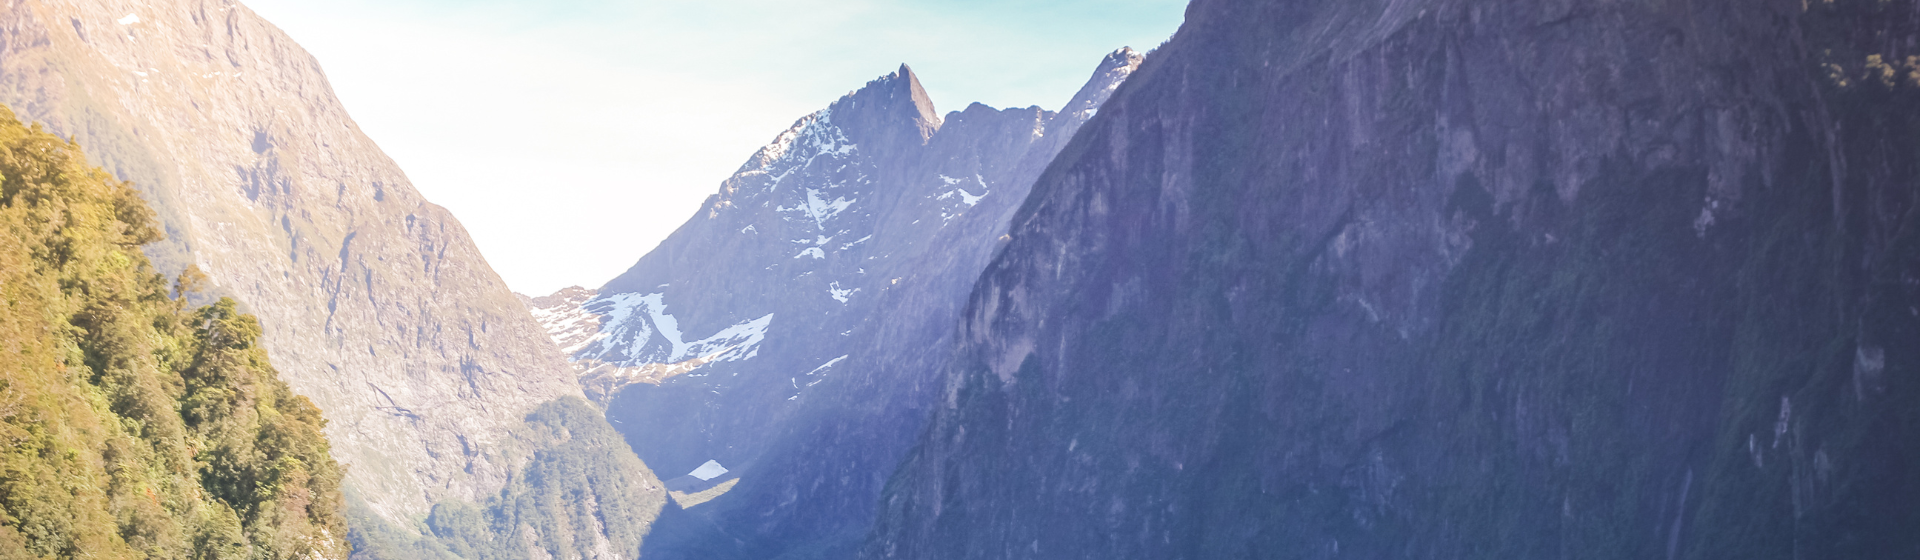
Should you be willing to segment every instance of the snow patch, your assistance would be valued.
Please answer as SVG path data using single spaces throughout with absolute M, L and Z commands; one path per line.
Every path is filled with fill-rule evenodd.
M 574 354 L 605 337 L 600 331 L 600 316 L 589 311 L 578 305 L 561 305 L 554 308 L 529 307 L 531 314 L 555 342 L 570 359 Z
M 686 344 L 687 353 L 676 358 L 681 359 L 696 357 L 716 356 L 713 361 L 733 361 L 749 359 L 757 356 L 758 346 L 764 341 L 767 329 L 770 325 L 774 314 L 769 314 L 758 319 L 734 325 L 700 341 Z
M 959 199 L 959 205 L 946 209 L 941 212 L 943 224 L 948 223 L 966 210 L 976 205 L 986 196 L 990 194 L 991 190 L 984 190 L 980 195 L 975 195 L 964 188 L 955 186 L 964 180 L 941 175 L 940 178 L 945 182 L 946 186 L 954 188 L 937 196 L 936 200 L 948 200 Z M 983 176 L 978 174 L 971 180 L 985 189 L 987 184 Z
M 780 182 L 795 171 L 808 168 L 819 157 L 844 157 L 858 149 L 831 120 L 832 112 L 828 109 L 803 118 L 792 127 L 780 135 L 771 143 L 761 149 L 736 175 L 743 176 L 766 175 L 772 178 L 773 183 L 768 191 L 776 190 Z
M 815 189 L 807 189 L 807 211 L 816 223 L 824 230 L 824 223 L 838 215 L 852 205 L 856 201 L 843 198 L 837 198 L 831 201 L 827 201 L 821 197 L 819 191 Z
M 795 390 L 809 388 L 825 381 L 825 377 L 821 374 L 839 363 L 848 359 L 849 355 L 844 355 L 833 359 L 810 371 L 803 376 L 808 377 L 813 377 L 820 376 L 819 378 L 811 380 L 803 386 L 798 383 L 798 378 L 790 378 L 790 383 Z M 796 400 L 800 395 L 796 394 L 786 400 Z
M 116 21 L 121 25 L 131 25 L 143 21 L 135 14 L 128 14 L 128 15 Z
M 979 195 L 973 195 L 964 190 L 956 190 L 955 192 L 961 197 L 962 203 L 969 207 L 973 206 L 990 193 L 983 193 Z
M 857 288 L 851 289 L 844 289 L 840 288 L 840 283 L 836 281 L 830 284 L 829 293 L 832 298 L 844 304 L 848 302 L 851 295 L 861 290 Z
M 731 326 L 711 336 L 695 341 L 686 341 L 675 317 L 667 312 L 663 293 L 641 294 L 626 293 L 607 296 L 589 307 L 607 307 L 603 333 L 594 342 L 612 340 L 602 345 L 612 345 L 600 352 L 602 359 L 624 345 L 624 351 L 617 351 L 626 359 L 617 361 L 628 365 L 654 363 L 673 364 L 696 358 L 709 362 L 736 361 L 755 357 L 774 316 L 770 314 Z M 654 334 L 658 334 L 666 344 L 665 352 L 650 344 Z
M 722 475 L 727 474 L 728 470 L 715 460 L 710 460 L 688 474 L 703 481 L 709 481 Z
M 793 258 L 798 259 L 804 257 L 810 256 L 815 259 L 824 259 L 825 257 L 824 251 L 817 247 L 811 247 L 802 251 Z
M 826 370 L 849 358 L 851 355 L 845 355 L 833 359 L 807 373 L 806 376 L 812 376 L 817 375 Z

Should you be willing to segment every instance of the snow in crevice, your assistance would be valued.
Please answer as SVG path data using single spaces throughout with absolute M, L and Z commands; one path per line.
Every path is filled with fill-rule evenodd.
M 982 176 L 976 174 L 972 181 L 983 189 L 978 195 L 974 194 L 959 184 L 967 180 L 940 175 L 941 180 L 951 189 L 937 196 L 936 200 L 946 201 L 957 200 L 958 204 L 952 205 L 942 210 L 941 214 L 944 224 L 959 216 L 966 210 L 975 206 L 985 197 L 992 192 L 986 188 L 987 183 Z
M 580 307 L 564 307 L 557 309 L 531 307 L 529 310 L 534 318 L 551 337 L 559 344 L 564 355 L 571 356 L 607 336 L 600 331 L 600 316 L 589 312 Z
M 762 175 L 771 177 L 770 192 L 777 189 L 785 179 L 796 171 L 809 168 L 820 157 L 843 159 L 857 150 L 857 145 L 851 142 L 840 128 L 832 123 L 832 110 L 828 109 L 803 118 L 762 149 L 735 175 L 743 177 Z
M 840 283 L 836 281 L 831 283 L 829 289 L 829 295 L 834 299 L 844 304 L 848 302 L 851 295 L 860 291 L 858 288 L 844 289 L 840 287 Z
M 829 202 L 822 197 L 817 189 L 807 189 L 807 212 L 813 219 L 817 227 L 824 231 L 826 221 L 830 220 L 851 206 L 856 201 L 843 198 L 837 198 Z
M 859 203 L 859 194 L 870 181 L 857 165 L 857 147 L 833 121 L 833 112 L 829 109 L 804 118 L 759 152 L 736 176 L 736 180 L 752 179 L 768 197 L 761 205 L 773 207 L 778 219 L 819 232 L 836 232 L 835 221 Z
M 956 190 L 951 194 L 957 194 L 962 200 L 962 204 L 968 207 L 977 205 L 979 201 L 985 197 L 988 193 L 983 193 L 979 195 L 974 195 L 964 190 Z
M 702 340 L 685 344 L 687 353 L 676 357 L 680 360 L 695 357 L 713 357 L 711 361 L 733 361 L 750 359 L 757 356 L 760 344 L 764 341 L 767 329 L 771 323 L 774 314 L 769 314 L 759 318 L 734 325 Z
M 849 358 L 851 355 L 844 355 L 827 362 L 811 371 L 805 375 L 810 377 L 821 374 L 826 370 L 843 361 Z
M 826 258 L 824 251 L 817 247 L 810 247 L 803 250 L 792 258 L 799 259 L 805 257 L 811 257 L 817 260 Z
M 806 373 L 803 377 L 813 378 L 803 386 L 798 382 L 799 377 L 790 378 L 790 383 L 794 389 L 799 390 L 812 387 L 826 380 L 825 372 L 834 366 L 848 359 L 850 355 L 844 355 L 833 359 Z M 799 394 L 796 394 L 788 398 L 789 401 L 798 399 Z
M 592 359 L 625 365 L 672 364 L 697 359 L 707 363 L 744 360 L 755 357 L 773 318 L 773 314 L 736 324 L 698 340 L 688 341 L 674 316 L 666 312 L 663 293 L 644 294 L 627 293 L 608 296 L 589 304 L 590 309 L 598 309 L 607 316 L 601 335 L 592 344 L 598 345 L 599 352 Z

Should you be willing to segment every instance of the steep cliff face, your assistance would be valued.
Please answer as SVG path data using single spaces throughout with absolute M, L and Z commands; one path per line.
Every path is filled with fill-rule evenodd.
M 1920 451 L 1920 189 L 1913 180 L 1920 151 L 1920 5 L 1901 1 L 1766 2 L 1196 1 L 1182 30 L 1152 57 L 1054 161 L 1011 224 L 1010 238 L 974 289 L 933 423 L 890 484 L 864 558 L 1891 558 L 1920 554 L 1920 491 L 1911 478 Z
M 170 283 L 137 251 L 160 236 L 151 211 L 129 186 L 87 163 L 79 149 L 62 139 L 17 121 L 10 110 L 0 111 L 0 289 L 0 415 L 0 559 L 21 560 L 52 558 L 135 559 L 235 558 L 337 560 L 347 557 L 340 465 L 330 456 L 320 411 L 280 381 L 258 343 L 260 325 L 228 299 L 196 309 L 186 299 L 203 280 L 195 270 Z
M 390 520 L 421 516 L 439 499 L 479 500 L 501 488 L 511 471 L 498 452 L 500 442 L 539 404 L 579 393 L 569 368 L 522 306 L 487 265 L 455 218 L 419 196 L 399 169 L 355 125 L 333 95 L 317 63 L 288 37 L 236 2 L 215 0 L 72 1 L 29 0 L 0 9 L 0 100 L 59 134 L 76 139 L 103 166 L 138 185 L 164 221 L 170 245 L 150 252 L 163 269 L 176 270 L 192 262 L 206 270 L 221 291 L 245 302 L 265 326 L 264 345 L 289 385 L 325 410 L 335 455 L 349 465 L 348 489 Z
M 608 413 L 642 456 L 672 479 L 713 461 L 728 471 L 718 478 L 682 481 L 697 499 L 664 513 L 644 552 L 647 558 L 806 557 L 852 551 L 866 531 L 880 486 L 917 434 L 937 380 L 921 362 L 941 362 L 965 295 L 1039 170 L 1141 61 L 1141 55 L 1126 48 L 1107 57 L 1065 113 L 1032 109 L 996 110 L 977 104 L 939 119 L 909 69 L 881 78 L 800 122 L 754 156 L 690 222 L 627 273 L 594 293 L 579 289 L 529 300 L 555 337 L 578 360 L 589 395 L 609 400 Z M 582 338 L 583 324 L 596 325 L 596 332 Z

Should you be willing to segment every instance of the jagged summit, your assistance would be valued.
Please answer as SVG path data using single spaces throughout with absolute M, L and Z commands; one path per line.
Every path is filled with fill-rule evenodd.
M 857 144 L 893 145 L 917 137 L 917 143 L 923 145 L 940 128 L 942 121 L 931 99 L 910 67 L 903 63 L 897 71 L 875 79 L 832 104 L 827 111 L 837 116 L 835 120 L 848 130 L 849 137 Z
M 1144 60 L 1145 55 L 1129 47 L 1123 47 L 1107 55 L 1097 68 L 1094 75 L 1061 111 L 1062 114 L 1083 113 L 1085 117 L 1091 117 L 1094 112 Z
M 976 103 L 940 118 L 911 68 L 904 65 L 799 121 L 760 149 L 700 212 L 623 274 L 582 302 L 585 291 L 558 294 L 534 312 L 575 361 L 583 384 L 652 469 L 686 473 L 710 461 L 728 466 L 727 477 L 667 484 L 686 515 L 655 526 L 643 556 L 655 560 L 765 558 L 819 544 L 850 548 L 865 531 L 882 475 L 896 466 L 933 395 L 929 364 L 942 358 L 969 289 L 1040 170 L 1086 120 L 1083 114 L 1060 114 L 1033 107 L 1003 110 Z M 701 544 L 722 526 L 770 549 L 715 552 Z M 1104 100 L 1117 73 L 1103 61 L 1085 99 Z M 808 535 L 800 543 L 780 535 Z

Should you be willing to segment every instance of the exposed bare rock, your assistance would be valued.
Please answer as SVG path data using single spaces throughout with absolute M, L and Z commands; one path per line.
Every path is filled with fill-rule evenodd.
M 477 499 L 500 488 L 509 471 L 494 445 L 536 405 L 579 392 L 570 370 L 449 212 L 421 198 L 398 167 L 349 119 L 315 60 L 279 30 L 236 2 L 215 0 L 70 1 L 23 0 L 0 9 L 0 99 L 29 119 L 80 142 L 105 167 L 138 184 L 165 220 L 171 242 L 153 255 L 165 268 L 199 263 L 223 290 L 246 302 L 266 327 L 265 344 L 289 385 L 324 409 L 336 457 L 351 465 L 347 484 L 379 513 L 393 520 L 419 516 L 441 498 Z
M 1182 29 L 1139 68 L 1042 175 L 1010 223 L 1008 237 L 973 286 L 932 415 L 887 487 L 869 540 L 858 559 L 1564 558 L 1902 558 L 1920 555 L 1920 445 L 1920 126 L 1920 3 L 1912 0 L 1724 0 L 1591 2 L 1498 0 L 1194 0 Z
M 943 362 L 968 289 L 985 265 L 1035 178 L 1144 58 L 1129 48 L 1107 55 L 1064 113 L 1031 108 L 997 110 L 977 103 L 941 117 L 906 66 L 801 119 L 754 155 L 683 227 L 626 273 L 591 295 L 576 288 L 530 302 L 574 360 L 589 396 L 607 403 L 609 416 L 648 463 L 672 476 L 715 461 L 738 471 L 723 492 L 694 492 L 664 513 L 645 550 L 648 558 L 754 558 L 847 552 L 863 533 L 884 478 L 908 449 L 939 383 L 933 363 Z
M 597 294 L 596 290 L 573 286 L 561 290 L 549 296 L 533 297 L 517 294 L 543 329 L 564 352 L 569 354 L 576 352 L 597 339 L 601 326 L 602 316 L 585 311 L 583 305 Z

